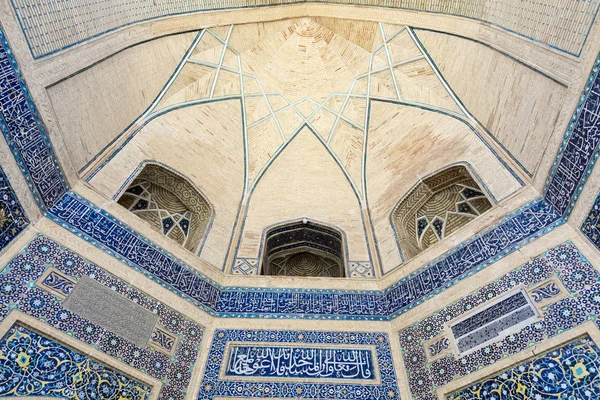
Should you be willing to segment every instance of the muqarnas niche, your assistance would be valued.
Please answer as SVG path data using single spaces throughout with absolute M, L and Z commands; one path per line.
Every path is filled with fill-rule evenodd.
M 155 229 L 194 253 L 198 252 L 204 237 L 209 227 L 214 212 L 212 207 L 206 199 L 195 186 L 182 176 L 160 165 L 154 164 L 147 164 L 131 183 L 119 198 L 118 203 L 147 222 Z
M 445 169 L 422 180 L 406 195 L 402 198 L 392 213 L 392 223 L 397 235 L 401 252 L 405 261 L 410 259 L 429 247 L 440 241 L 491 208 L 492 204 L 486 194 L 471 175 L 466 167 L 462 165 L 457 165 Z
M 342 233 L 336 229 L 320 224 L 306 220 L 279 225 L 269 230 L 265 235 L 264 252 L 262 263 L 261 274 L 266 275 L 293 276 L 336 277 L 345 277 L 344 239 Z

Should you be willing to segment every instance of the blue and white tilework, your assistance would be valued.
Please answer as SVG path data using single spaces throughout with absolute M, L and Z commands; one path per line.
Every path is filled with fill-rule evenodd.
M 449 395 L 447 400 L 479 400 L 526 399 L 538 400 L 551 399 L 600 399 L 600 350 L 597 344 L 587 335 L 550 351 L 546 352 L 497 375 L 483 380 Z
M 21 205 L 4 172 L 0 166 L 0 251 L 3 249 L 28 226 L 29 222 Z
M 236 258 L 234 264 L 232 268 L 232 274 L 237 275 L 258 275 L 259 271 L 259 264 L 258 259 L 254 258 Z
M 172 400 L 185 398 L 191 378 L 192 370 L 196 361 L 203 333 L 203 327 L 158 301 L 110 274 L 71 251 L 61 246 L 49 238 L 43 236 L 39 236 L 34 239 L 0 271 L 0 320 L 4 319 L 8 313 L 15 309 L 41 320 L 47 324 L 78 339 L 111 356 L 163 382 L 159 398 Z M 159 324 L 173 336 L 177 338 L 176 347 L 170 356 L 152 342 L 144 348 L 139 347 L 107 330 L 63 308 L 61 304 L 64 297 L 40 283 L 48 270 L 56 271 L 74 281 L 80 277 L 86 275 L 111 288 L 115 291 L 159 316 Z
M 328 399 L 400 399 L 398 391 L 393 363 L 391 357 L 388 337 L 387 333 L 356 332 L 286 331 L 264 330 L 217 330 L 214 335 L 198 398 L 200 400 L 228 397 L 293 398 Z M 302 381 L 286 381 L 284 374 L 292 372 L 282 367 L 279 374 L 265 371 L 261 377 L 244 380 L 239 379 L 244 370 L 235 376 L 227 371 L 235 370 L 235 366 L 230 365 L 231 357 L 239 357 L 232 354 L 231 344 L 254 348 L 266 365 L 277 361 L 273 356 L 280 353 L 268 350 L 277 347 L 286 349 L 295 348 L 317 348 L 341 351 L 352 346 L 360 348 L 372 348 L 373 363 L 368 364 L 373 367 L 371 373 L 377 375 L 374 382 L 369 375 L 370 382 L 347 382 L 338 376 L 332 380 L 327 371 L 320 368 L 309 370 L 299 366 L 309 359 L 313 366 L 325 362 L 324 358 L 314 357 L 315 352 L 295 353 L 306 360 L 296 359 L 297 364 L 294 372 L 303 375 Z M 356 355 L 351 351 L 345 354 L 348 359 Z M 259 352 L 257 347 L 263 347 L 263 352 Z M 361 374 L 368 375 L 364 369 Z
M 0 340 L 0 397 L 56 397 L 64 399 L 96 399 L 117 400 L 121 399 L 142 400 L 149 398 L 151 387 L 92 359 L 87 355 L 74 350 L 19 324 L 15 324 Z
M 39 116 L 26 84 L 19 70 L 17 63 L 0 27 L 0 128 L 16 159 L 39 206 L 44 210 L 50 208 L 68 190 L 68 186 L 63 175 L 42 122 Z
M 141 236 L 128 227 L 74 193 L 66 193 L 48 213 L 49 217 L 78 234 L 82 235 L 92 243 L 98 245 L 108 252 L 191 301 L 195 304 L 210 312 L 215 310 L 218 300 L 219 290 L 215 283 L 210 281 L 206 277 Z
M 171 255 L 163 251 L 109 215 L 73 193 L 68 193 L 47 214 L 57 222 L 112 254 L 214 315 L 225 317 L 301 318 L 354 319 L 387 320 L 421 303 L 428 298 L 511 252 L 527 242 L 551 230 L 561 222 L 560 217 L 548 204 L 541 200 L 533 202 L 464 245 L 445 255 L 384 291 L 343 291 L 283 289 L 279 290 L 221 287 Z
M 369 261 L 350 261 L 349 272 L 349 277 L 370 278 L 375 278 L 374 268 L 372 263 Z
M 600 328 L 600 320 L 596 321 L 600 311 L 600 274 L 582 255 L 572 243 L 565 243 L 546 252 L 489 284 L 400 331 L 399 339 L 411 394 L 415 400 L 437 400 L 436 389 L 494 363 L 588 321 L 594 321 Z M 432 362 L 428 361 L 426 344 L 434 342 L 436 338 L 447 335 L 448 323 L 457 319 L 479 306 L 498 298 L 508 292 L 520 287 L 532 290 L 550 278 L 557 278 L 567 291 L 569 296 L 564 298 L 559 297 L 539 309 L 540 319 L 512 333 L 500 340 L 487 345 L 459 358 L 452 354 L 455 350 Z
M 598 75 L 600 68 L 600 54 L 596 60 L 583 93 L 567 129 L 566 134 L 546 183 L 544 199 L 553 206 L 561 216 L 568 218 L 599 155 L 598 146 L 600 139 L 600 79 Z
M 338 347 L 307 344 L 296 345 L 282 344 L 261 344 L 249 342 L 231 344 L 225 356 L 220 376 L 226 379 L 289 381 L 300 379 L 317 382 L 333 382 L 346 383 L 354 381 L 358 383 L 377 383 L 379 379 L 378 367 L 375 363 L 375 356 L 372 348 L 357 346 Z

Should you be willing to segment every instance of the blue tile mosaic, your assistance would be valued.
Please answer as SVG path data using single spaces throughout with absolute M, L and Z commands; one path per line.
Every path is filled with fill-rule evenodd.
M 600 274 L 583 256 L 573 244 L 566 243 L 555 247 L 481 288 L 412 325 L 405 328 L 399 332 L 399 340 L 407 373 L 410 392 L 415 400 L 437 400 L 436 390 L 452 381 L 462 378 L 498 361 L 589 321 L 593 321 L 600 328 L 600 321 L 597 317 L 600 313 Z M 497 340 L 463 356 L 454 355 L 455 350 L 452 346 L 440 357 L 430 362 L 431 345 L 448 336 L 448 327 L 452 322 L 465 316 L 476 308 L 482 306 L 522 287 L 531 293 L 546 282 L 558 279 L 568 292 L 568 297 L 556 297 L 539 308 L 540 318 L 521 328 L 506 332 L 507 336 L 500 336 Z M 499 398 L 517 398 L 528 399 L 536 397 L 519 397 L 518 393 L 510 391 L 507 395 Z
M 250 380 L 286 380 L 303 379 L 307 381 L 334 381 L 347 382 L 353 380 L 361 383 L 376 382 L 378 378 L 378 372 L 374 360 L 373 351 L 369 348 L 333 347 L 313 347 L 309 345 L 296 346 L 282 345 L 257 345 L 251 343 L 247 344 L 234 344 L 230 346 L 224 364 L 224 369 L 221 375 L 225 378 L 236 378 Z
M 598 146 L 600 139 L 600 79 L 598 75 L 600 68 L 600 54 L 593 67 L 586 86 L 580 98 L 579 102 L 568 126 L 566 134 L 546 183 L 544 199 L 553 206 L 562 216 L 566 217 L 570 214 L 599 155 Z
M 540 200 L 532 203 L 450 254 L 437 260 L 383 292 L 374 291 L 279 290 L 221 287 L 188 266 L 141 237 L 106 213 L 73 193 L 68 193 L 49 212 L 49 216 L 67 228 L 87 239 L 203 308 L 215 316 L 230 317 L 363 319 L 386 320 L 413 307 L 447 287 L 457 282 L 466 275 L 471 274 L 517 248 L 525 242 L 547 232 L 561 222 L 560 217 L 548 204 Z
M 42 123 L 25 82 L 19 70 L 17 63 L 1 28 L 0 29 L 0 128 L 19 165 L 36 200 L 43 210 L 50 208 L 69 189 L 58 163 L 44 127 Z
M 21 205 L 17 198 L 15 193 L 10 184 L 7 177 L 0 166 L 0 251 L 3 249 L 28 226 L 29 222 Z
M 119 399 L 142 400 L 149 398 L 151 387 L 107 366 L 53 340 L 16 323 L 4 336 L 0 341 L 0 397 L 35 396 L 55 397 L 65 399 Z
M 200 387 L 199 400 L 223 397 L 298 398 L 325 399 L 400 399 L 387 334 L 370 332 L 277 331 L 270 330 L 217 330 L 214 335 L 205 372 Z M 233 363 L 248 354 L 248 350 L 234 354 L 235 348 L 252 349 L 264 367 L 263 374 L 251 370 L 257 367 L 256 363 L 248 369 Z M 354 365 L 339 365 L 334 367 L 331 360 L 325 365 L 326 359 L 318 357 L 318 352 L 309 349 L 321 349 L 323 353 L 337 354 L 348 362 L 353 359 Z M 273 349 L 282 349 L 297 356 L 282 363 L 275 355 L 282 355 Z M 333 376 L 336 370 L 356 373 L 353 383 L 340 376 Z M 372 348 L 368 352 L 372 358 L 370 362 L 362 360 L 357 354 L 361 354 L 368 358 L 366 350 L 356 353 L 356 349 Z M 286 374 L 302 375 L 303 381 L 286 381 Z M 289 352 L 291 349 L 305 349 L 305 352 Z M 361 378 L 361 374 L 371 382 L 366 382 Z M 240 379 L 245 371 L 247 379 Z M 370 379 L 373 374 L 376 380 Z
M 586 217 L 581 227 L 581 231 L 593 244 L 596 248 L 600 249 L 600 193 L 594 201 L 594 202 L 589 213 Z
M 90 345 L 94 348 L 131 366 L 161 381 L 163 385 L 160 394 L 160 399 L 181 400 L 185 398 L 202 341 L 204 328 L 198 324 L 160 302 L 112 275 L 73 252 L 61 246 L 49 238 L 40 235 L 34 239 L 0 271 L 0 321 L 15 309 L 43 321 L 54 328 Z M 56 272 L 74 282 L 83 276 L 88 276 L 159 316 L 159 330 L 165 334 L 164 340 L 159 340 L 155 337 L 144 347 L 137 346 L 103 327 L 88 320 L 62 307 L 64 296 L 54 287 L 45 286 L 43 282 L 52 272 Z M 4 372 L 0 365 L 0 375 Z M 0 387 L 4 381 L 0 378 Z
M 533 290 L 531 293 L 532 300 L 536 303 L 540 303 L 546 300 L 551 299 L 561 294 L 561 290 L 556 283 L 551 281 Z
M 218 300 L 219 290 L 215 283 L 210 281 L 204 276 L 178 259 L 167 253 L 123 224 L 74 193 L 67 193 L 53 208 L 48 211 L 48 215 L 67 228 L 82 234 L 94 244 L 100 244 L 113 255 L 178 293 L 194 303 L 208 311 L 215 311 Z
M 52 292 L 60 297 L 64 297 L 68 296 L 76 284 L 75 281 L 62 274 L 54 270 L 50 270 L 49 273 L 36 284 Z
M 527 399 L 541 400 L 546 399 L 595 399 L 600 398 L 600 349 L 588 335 L 547 352 L 510 369 L 446 396 L 448 400 L 478 400 Z

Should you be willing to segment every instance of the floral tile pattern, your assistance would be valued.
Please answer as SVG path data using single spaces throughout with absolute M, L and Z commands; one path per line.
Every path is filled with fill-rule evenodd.
M 4 336 L 0 341 L 0 397 L 35 396 L 57 397 L 65 399 L 115 399 L 144 400 L 149 397 L 151 387 L 135 380 L 107 366 L 23 326 L 16 323 Z
M 596 399 L 600 397 L 600 350 L 590 337 L 586 336 L 543 354 L 497 375 L 476 383 L 467 388 L 455 392 L 448 396 L 448 400 L 477 400 L 524 399 L 541 400 L 554 398 L 559 399 Z
M 24 211 L 4 172 L 0 166 L 0 251 L 3 249 L 30 224 L 26 216 Z

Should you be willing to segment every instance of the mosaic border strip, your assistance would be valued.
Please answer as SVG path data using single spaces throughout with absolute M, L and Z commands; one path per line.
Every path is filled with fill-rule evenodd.
M 254 397 L 260 392 L 260 397 L 330 399 L 385 399 L 396 400 L 400 399 L 394 367 L 387 333 L 375 332 L 346 332 L 251 330 L 217 330 L 214 334 L 205 371 L 201 382 L 198 400 L 205 400 L 224 397 Z M 234 342 L 249 345 L 255 342 L 257 346 L 280 345 L 296 346 L 301 345 L 308 347 L 323 346 L 326 350 L 328 345 L 338 348 L 342 345 L 364 347 L 373 347 L 377 356 L 373 358 L 379 369 L 380 382 L 373 384 L 350 382 L 326 382 L 320 383 L 303 381 L 281 382 L 277 378 L 258 381 L 228 379 L 222 376 L 222 363 L 227 361 L 225 355 L 228 344 Z
M 596 248 L 600 250 L 600 194 L 598 194 L 594 201 L 590 210 L 588 214 L 582 224 L 580 229 L 583 234 Z
M 25 212 L 18 199 L 8 179 L 0 165 L 0 252 L 25 229 L 29 225 L 29 221 L 26 216 Z
M 599 130 L 600 120 L 598 116 L 600 112 L 600 81 L 599 77 L 600 65 L 600 53 L 596 59 L 586 85 L 568 127 L 546 182 L 544 190 L 544 199 L 556 208 L 563 217 L 568 218 L 594 166 L 599 155 L 598 148 L 600 141 L 600 134 Z
M 11 5 L 31 54 L 36 59 L 56 53 L 119 29 L 139 23 L 167 17 L 203 12 L 265 7 L 274 5 L 295 4 L 310 2 L 332 4 L 365 5 L 378 8 L 404 10 L 462 17 L 492 25 L 498 28 L 568 54 L 579 56 L 585 44 L 598 13 L 598 3 L 590 0 L 578 2 L 579 7 L 568 8 L 564 5 L 552 15 L 551 11 L 531 12 L 532 6 L 522 5 L 519 10 L 527 13 L 523 20 L 530 21 L 527 25 L 519 24 L 519 21 L 507 21 L 505 14 L 494 15 L 495 10 L 502 8 L 502 5 L 488 4 L 489 0 L 471 0 L 469 4 L 452 5 L 447 2 L 424 2 L 412 0 L 402 0 L 396 7 L 385 1 L 376 0 L 368 4 L 351 0 L 339 1 L 330 1 L 322 0 L 312 1 L 302 0 L 298 1 L 284 0 L 276 4 L 261 0 L 255 1 L 243 0 L 229 1 L 221 7 L 207 7 L 199 1 L 191 0 L 173 3 L 166 2 L 139 4 L 138 2 L 120 1 L 108 7 L 83 3 L 61 8 L 59 4 L 47 4 L 45 8 L 40 8 L 40 4 L 11 0 Z M 560 39 L 559 32 L 548 32 L 548 19 L 558 20 L 555 29 L 561 30 L 566 39 Z M 47 6 L 53 9 L 52 17 L 48 18 Z M 118 21 L 110 21 L 109 17 L 119 15 Z M 515 4 L 506 7 L 519 7 Z M 84 11 L 77 8 L 87 7 Z M 67 33 L 66 37 L 60 33 Z
M 192 302 L 210 314 L 221 317 L 346 319 L 389 320 L 412 308 L 523 245 L 560 225 L 564 222 L 549 204 L 540 199 L 531 203 L 465 244 L 438 259 L 383 291 L 348 291 L 223 287 L 210 280 L 194 269 L 158 247 L 104 211 L 99 209 L 79 196 L 69 192 L 47 213 L 49 217 L 66 228 Z
M 0 128 L 31 190 L 36 201 L 42 210 L 47 210 L 68 190 L 68 186 L 54 152 L 43 124 L 13 54 L 1 28 L 0 29 Z

